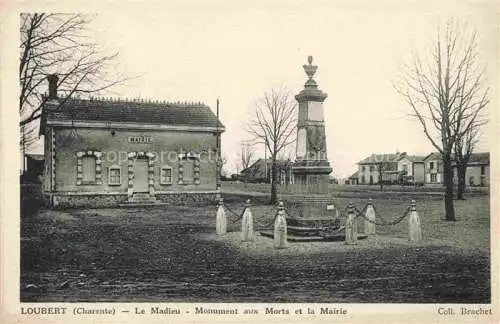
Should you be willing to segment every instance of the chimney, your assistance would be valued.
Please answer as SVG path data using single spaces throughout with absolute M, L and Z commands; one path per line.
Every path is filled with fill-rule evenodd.
M 47 78 L 49 85 L 49 93 L 48 98 L 51 99 L 57 99 L 57 90 L 58 76 L 55 74 L 51 74 L 47 76 Z

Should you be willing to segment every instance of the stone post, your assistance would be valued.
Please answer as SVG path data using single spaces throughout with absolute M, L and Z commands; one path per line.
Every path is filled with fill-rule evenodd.
M 221 188 L 217 188 L 216 191 L 216 201 L 219 202 L 222 197 L 221 192 Z
M 357 227 L 356 216 L 352 202 L 349 202 L 348 209 L 347 218 L 345 228 L 345 244 L 352 245 L 358 244 L 357 243 Z
M 250 200 L 247 200 L 245 205 L 245 209 L 242 218 L 242 226 L 241 235 L 242 241 L 253 241 L 254 239 L 253 222 L 253 217 L 250 208 Z
M 415 199 L 411 201 L 410 209 L 410 213 L 408 222 L 409 226 L 409 242 L 413 243 L 418 242 L 422 240 L 422 236 L 420 218 L 418 213 L 416 209 L 416 204 Z
M 374 235 L 376 231 L 376 226 L 374 222 L 375 222 L 376 218 L 375 210 L 373 206 L 373 202 L 371 198 L 370 198 L 368 202 L 368 205 L 365 214 L 366 219 L 364 221 L 364 228 L 365 234 L 370 235 Z
M 216 217 L 216 233 L 217 235 L 221 235 L 226 234 L 227 230 L 227 219 L 224 208 L 223 203 L 223 198 L 219 198 L 218 205 L 218 207 Z
M 283 203 L 282 201 L 279 201 L 279 205 L 277 215 L 275 219 L 274 226 L 274 245 L 276 249 L 281 249 L 287 247 L 287 230 L 286 215 Z

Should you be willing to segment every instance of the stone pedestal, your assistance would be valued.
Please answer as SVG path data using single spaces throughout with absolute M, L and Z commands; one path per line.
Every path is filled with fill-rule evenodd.
M 288 230 L 291 235 L 320 236 L 323 231 L 339 228 L 339 217 L 337 208 L 328 194 L 329 175 L 332 171 L 327 158 L 327 151 L 323 104 L 328 95 L 321 91 L 313 77 L 318 67 L 312 64 L 312 57 L 309 56 L 307 65 L 302 65 L 308 77 L 303 90 L 295 96 L 298 103 L 297 137 L 296 148 L 296 160 L 292 166 L 292 171 L 294 175 L 294 191 L 297 196 L 292 199 L 294 204 L 299 210 L 299 215 L 288 219 Z
M 312 56 L 308 56 L 308 65 L 302 65 L 308 77 L 303 90 L 295 96 L 299 107 L 298 112 L 297 131 L 296 154 L 296 160 L 292 167 L 296 192 L 306 194 L 328 194 L 329 173 L 333 172 L 327 158 L 327 150 L 325 128 L 323 103 L 327 97 L 327 94 L 318 89 L 318 85 L 313 78 L 318 66 L 312 65 Z

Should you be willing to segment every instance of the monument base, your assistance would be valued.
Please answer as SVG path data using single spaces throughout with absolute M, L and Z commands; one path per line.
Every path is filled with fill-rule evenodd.
M 341 241 L 345 241 L 345 231 L 346 230 L 342 229 L 337 232 L 328 234 L 313 236 L 300 236 L 288 234 L 287 237 L 287 241 L 292 242 L 304 242 L 327 241 L 336 242 Z M 270 230 L 264 230 L 260 231 L 260 235 L 266 237 L 270 238 L 274 238 L 274 231 Z M 364 234 L 358 234 L 357 237 L 358 240 L 366 239 L 368 236 Z
M 322 233 L 333 231 L 340 229 L 340 215 L 336 206 L 331 197 L 323 195 L 318 195 L 314 196 L 297 196 L 287 197 L 285 200 L 285 205 L 288 211 L 287 220 L 287 227 L 289 235 L 302 236 L 322 236 Z

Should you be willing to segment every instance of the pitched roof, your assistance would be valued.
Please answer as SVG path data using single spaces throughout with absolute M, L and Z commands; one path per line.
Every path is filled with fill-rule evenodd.
M 440 160 L 442 158 L 440 153 L 438 152 L 433 152 L 431 153 L 424 158 L 424 162 L 426 160 Z
M 476 164 L 489 164 L 490 160 L 490 153 L 488 152 L 483 152 L 479 153 L 473 153 L 470 157 L 469 164 L 473 163 Z
M 256 167 L 265 166 L 265 164 L 267 164 L 269 168 L 270 167 L 272 163 L 272 159 L 269 158 L 266 160 L 262 158 L 258 158 L 257 160 L 252 163 L 249 167 L 240 171 L 240 173 L 242 173 L 246 172 L 251 169 Z M 280 166 L 284 166 L 291 161 L 277 159 L 277 165 Z
M 350 179 L 354 178 L 358 178 L 359 172 L 360 171 L 358 171 L 354 172 L 351 176 L 347 177 Z
M 92 99 L 58 99 L 63 102 L 59 105 L 49 104 L 44 107 L 44 118 L 51 120 L 64 121 L 114 122 L 130 122 L 150 124 L 160 124 L 185 126 L 224 127 L 212 111 L 209 106 L 201 103 L 176 103 L 152 101 L 130 101 L 114 100 Z
M 489 164 L 490 160 L 490 153 L 488 152 L 482 152 L 478 153 L 472 153 L 469 160 L 469 164 Z M 440 160 L 442 157 L 440 153 L 438 152 L 433 152 L 428 155 L 424 160 Z M 452 156 L 452 160 L 454 158 L 453 154 Z
M 379 154 L 373 154 L 366 158 L 357 163 L 359 164 L 374 164 L 384 162 L 397 162 L 401 157 L 406 156 L 406 155 L 405 151 L 401 153 Z
M 411 162 L 419 163 L 420 162 L 424 162 L 426 156 L 408 155 L 404 155 L 406 156 L 402 156 L 398 159 L 400 160 L 404 158 L 406 158 Z

